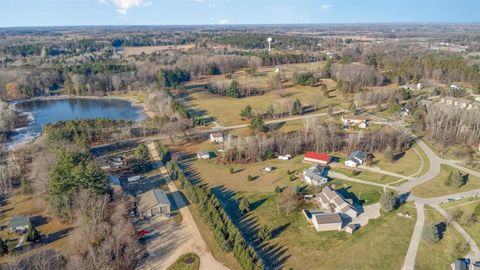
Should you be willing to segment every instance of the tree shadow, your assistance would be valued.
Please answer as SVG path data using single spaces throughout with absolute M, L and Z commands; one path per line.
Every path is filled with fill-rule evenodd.
M 252 211 L 256 209 L 262 205 L 263 203 L 267 201 L 267 199 L 265 198 L 261 198 L 263 199 L 260 199 L 254 202 L 250 203 L 250 208 Z
M 447 229 L 447 224 L 445 222 L 441 222 L 435 225 L 436 229 L 437 228 L 439 234 L 439 238 L 441 241 L 444 237 L 444 235 Z
M 272 231 L 272 239 L 277 237 L 289 227 L 291 223 L 288 223 L 281 225 L 273 230 Z
M 30 218 L 31 223 L 36 227 L 46 224 L 52 219 L 38 215 Z

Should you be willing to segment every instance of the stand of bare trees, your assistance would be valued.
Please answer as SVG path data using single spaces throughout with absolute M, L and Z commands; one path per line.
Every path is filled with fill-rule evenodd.
M 444 146 L 455 144 L 461 144 L 476 145 L 480 143 L 480 112 L 476 110 L 455 109 L 450 107 L 448 108 L 435 105 L 429 107 L 426 119 L 427 130 L 430 138 Z
M 306 151 L 329 152 L 336 152 L 341 151 L 350 152 L 354 150 L 363 150 L 369 152 L 382 151 L 390 146 L 396 152 L 401 152 L 411 147 L 412 141 L 408 134 L 397 130 L 387 128 L 366 133 L 347 134 L 333 123 L 327 125 L 309 124 L 304 131 L 298 131 L 275 135 L 271 137 L 260 136 L 240 137 L 232 138 L 224 143 L 226 152 L 222 158 L 224 162 L 231 163 L 245 163 L 263 160 L 269 157 L 268 153 L 297 155 Z
M 75 226 L 71 240 L 76 252 L 70 259 L 67 265 L 67 269 L 89 269 L 93 270 L 98 269 L 133 269 L 135 265 L 135 259 L 139 250 L 135 230 L 128 217 L 128 211 L 126 206 L 126 202 L 121 199 L 111 201 L 108 195 L 96 195 L 84 190 L 79 193 L 75 202 L 76 213 Z
M 0 101 L 0 133 L 9 131 L 10 130 L 15 126 L 16 113 L 13 111 L 9 104 L 1 100 Z
M 334 64 L 332 68 L 332 75 L 339 83 L 338 87 L 342 90 L 351 93 L 359 91 L 362 87 L 369 86 L 379 86 L 384 84 L 385 79 L 383 75 L 373 67 L 362 64 L 356 63 L 346 65 L 338 64 Z

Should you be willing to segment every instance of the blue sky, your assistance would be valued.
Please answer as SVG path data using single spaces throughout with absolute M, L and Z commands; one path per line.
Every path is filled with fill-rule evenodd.
M 0 27 L 15 26 L 47 26 L 70 25 L 146 25 L 233 24 L 326 23 L 404 22 L 480 22 L 480 0 L 0 0 Z

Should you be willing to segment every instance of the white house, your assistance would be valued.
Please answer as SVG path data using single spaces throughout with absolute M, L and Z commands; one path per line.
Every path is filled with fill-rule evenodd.
M 206 151 L 200 151 L 198 152 L 197 153 L 197 158 L 200 159 L 210 159 L 210 153 Z
M 333 212 L 342 213 L 349 216 L 349 217 L 353 218 L 358 216 L 358 211 L 353 207 L 351 203 L 346 200 L 343 196 L 334 189 L 329 186 L 325 186 L 321 192 L 317 194 L 317 199 L 321 206 L 328 211 Z
M 216 132 L 218 133 L 211 133 L 210 136 L 210 141 L 213 143 L 220 143 L 224 142 L 224 137 L 222 133 Z
M 315 186 L 319 186 L 324 184 L 328 182 L 327 173 L 327 171 L 325 167 L 318 165 L 316 165 L 304 170 L 303 173 L 303 179 L 307 184 Z
M 354 168 L 360 165 L 363 165 L 365 162 L 367 158 L 367 154 L 361 151 L 353 151 L 348 157 L 345 162 L 345 166 L 352 167 Z

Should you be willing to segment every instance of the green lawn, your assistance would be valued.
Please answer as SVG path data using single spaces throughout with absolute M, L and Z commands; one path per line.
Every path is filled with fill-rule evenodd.
M 418 172 L 422 165 L 420 157 L 417 154 L 413 149 L 408 149 L 410 150 L 405 151 L 403 155 L 399 156 L 399 159 L 393 162 L 388 162 L 384 161 L 383 153 L 375 154 L 375 161 L 374 167 L 380 167 L 382 170 L 407 176 L 409 176 Z M 426 159 L 425 163 L 428 163 L 428 159 Z
M 456 212 L 460 212 L 462 213 L 457 221 L 470 235 L 476 242 L 478 244 L 480 244 L 480 226 L 477 222 L 469 221 L 469 218 L 473 212 L 476 206 L 480 204 L 480 199 L 471 200 L 466 202 L 464 201 L 462 205 L 458 205 L 455 207 L 445 209 L 451 216 Z
M 340 167 L 333 167 L 332 170 L 343 174 L 350 177 L 382 184 L 387 184 L 398 180 L 400 179 L 389 175 L 381 174 L 365 170 L 349 168 L 347 167 L 342 166 Z M 355 170 L 357 171 L 361 171 L 360 175 L 355 176 L 351 173 Z
M 431 180 L 421 185 L 414 187 L 412 191 L 412 195 L 423 197 L 435 197 L 448 195 L 480 188 L 480 179 L 474 176 L 470 175 L 466 184 L 460 188 L 456 188 L 452 186 L 448 186 L 444 184 L 445 181 L 450 173 L 456 170 L 456 169 L 446 165 L 442 165 L 441 170 L 438 176 Z
M 184 255 L 183 255 L 177 259 L 177 261 L 172 265 L 167 268 L 167 270 L 198 270 L 200 266 L 200 259 L 198 255 L 194 253 L 188 253 Z
M 345 197 L 353 199 L 354 201 L 358 200 L 360 202 L 364 205 L 372 204 L 378 202 L 381 194 L 383 190 L 379 187 L 368 185 L 361 184 L 357 183 L 335 179 L 328 183 L 331 184 L 335 184 L 336 189 L 340 189 L 340 190 Z
M 452 227 L 447 227 L 442 240 L 436 244 L 429 244 L 422 240 L 420 243 L 416 258 L 415 269 L 418 270 L 428 270 L 432 269 L 439 270 L 443 269 L 445 270 L 450 269 L 450 265 L 453 261 L 461 256 L 465 255 L 468 251 L 463 254 L 454 254 L 454 248 L 457 244 L 465 242 L 460 234 Z M 426 219 L 424 224 L 437 224 L 446 220 L 433 208 L 427 207 L 425 211 Z
M 342 232 L 317 232 L 309 225 L 299 210 L 287 216 L 276 211 L 277 194 L 269 193 L 248 192 L 237 195 L 247 197 L 250 201 L 258 206 L 250 213 L 250 217 L 254 218 L 259 225 L 266 225 L 275 230 L 281 230 L 280 234 L 268 243 L 287 249 L 286 254 L 288 258 L 284 266 L 285 270 L 290 268 L 297 269 L 400 269 L 403 263 L 415 222 L 415 218 L 411 219 L 396 216 L 397 211 L 404 211 L 403 207 L 395 212 L 383 216 L 376 220 L 372 221 L 366 226 L 352 235 Z M 303 207 L 310 209 L 315 209 L 315 205 L 304 205 Z

